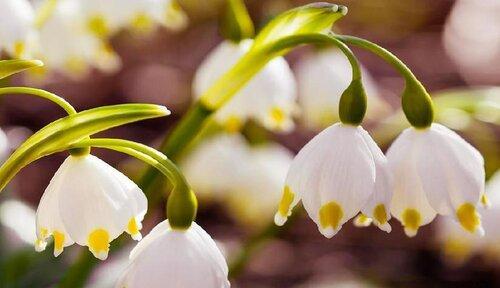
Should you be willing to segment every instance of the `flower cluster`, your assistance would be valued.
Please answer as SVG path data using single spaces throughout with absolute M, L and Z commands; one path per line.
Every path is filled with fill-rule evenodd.
M 43 60 L 49 69 L 63 72 L 72 77 L 83 77 L 91 67 L 108 72 L 116 70 L 120 64 L 120 60 L 108 43 L 108 38 L 125 28 L 130 28 L 137 32 L 149 32 L 159 25 L 174 29 L 183 28 L 186 22 L 186 17 L 174 1 L 168 0 L 156 0 L 142 1 L 138 0 L 116 1 L 111 0 L 105 1 L 69 0 L 47 1 L 38 1 L 37 5 L 32 5 L 28 0 L 2 0 L 1 5 L 0 16 L 3 20 L 0 30 L 0 50 L 4 50 L 14 58 L 37 58 Z M 34 71 L 32 76 L 45 76 L 45 68 Z

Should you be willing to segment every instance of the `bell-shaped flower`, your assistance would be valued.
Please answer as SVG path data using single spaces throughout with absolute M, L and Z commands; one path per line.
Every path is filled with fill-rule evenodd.
M 292 208 L 301 200 L 309 216 L 317 225 L 321 233 L 329 238 L 335 235 L 346 221 L 355 216 L 361 211 L 367 216 L 373 218 L 375 223 L 383 230 L 390 232 L 389 219 L 389 200 L 392 192 L 390 175 L 387 169 L 387 162 L 383 154 L 376 144 L 366 131 L 360 126 L 337 123 L 325 129 L 304 146 L 293 161 L 287 176 L 284 192 L 275 217 L 275 223 L 282 226 L 291 214 Z
M 149 32 L 158 24 L 162 25 L 168 28 L 177 29 L 185 27 L 187 21 L 187 17 L 175 1 L 171 0 L 108 0 L 104 1 L 98 0 L 78 0 L 82 5 L 82 12 L 87 30 L 99 38 L 108 38 L 120 30 L 126 28 L 131 28 L 137 32 Z
M 480 217 L 476 210 L 477 205 L 484 192 L 485 175 L 483 158 L 479 152 L 456 133 L 440 124 L 432 124 L 432 126 L 424 129 L 408 128 L 396 139 L 388 151 L 387 156 L 389 167 L 393 174 L 395 189 L 391 207 L 392 215 L 402 223 L 408 236 L 414 236 L 420 227 L 431 222 L 437 214 L 446 215 L 453 215 L 460 223 L 464 229 L 472 233 L 484 234 L 480 219 Z
M 486 194 L 491 202 L 491 208 L 487 209 L 483 208 L 477 208 L 481 213 L 481 219 L 485 232 L 484 237 L 469 233 L 463 230 L 458 223 L 450 218 L 443 218 L 438 221 L 438 240 L 443 247 L 444 256 L 448 259 L 456 263 L 462 263 L 475 254 L 481 254 L 489 259 L 500 262 L 500 248 L 498 244 L 500 240 L 500 231 L 498 228 L 498 220 L 500 216 L 500 171 L 497 171 L 490 179 L 486 186 Z
M 144 287 L 153 288 L 175 287 L 192 288 L 204 287 L 209 288 L 220 288 L 231 287 L 228 278 L 228 269 L 225 259 L 214 241 L 201 227 L 194 223 L 186 230 L 175 230 L 170 227 L 167 219 L 156 226 L 132 251 L 130 255 L 130 263 L 115 287 L 140 288 Z
M 352 77 L 351 66 L 343 53 L 339 50 L 335 48 L 324 48 L 313 54 L 308 55 L 302 58 L 297 65 L 295 70 L 299 94 L 299 102 L 301 109 L 301 117 L 305 125 L 312 129 L 323 129 L 339 120 L 338 109 L 340 98 L 343 92 L 349 85 Z M 368 106 L 367 115 L 368 120 L 383 116 L 389 109 L 388 104 L 379 96 L 380 92 L 374 80 L 369 72 L 361 66 L 363 76 L 362 81 L 366 90 Z
M 107 72 L 112 72 L 119 68 L 120 64 L 120 60 L 110 46 L 101 40 L 87 32 L 82 22 L 81 8 L 79 2 L 74 0 L 66 0 L 64 1 L 58 1 L 50 16 L 44 23 L 40 29 L 39 34 L 40 49 L 39 50 L 39 58 L 45 62 L 46 69 L 60 71 L 73 78 L 81 78 L 87 75 L 90 69 L 94 67 Z
M 296 85 L 292 71 L 284 58 L 278 57 L 270 62 L 220 109 L 216 112 L 215 119 L 230 131 L 236 131 L 249 119 L 255 119 L 266 128 L 281 131 L 287 131 L 293 128 L 292 116 L 296 110 Z M 194 97 L 200 97 L 215 81 L 232 67 L 251 47 L 253 40 L 246 39 L 237 44 L 227 41 L 223 42 L 210 53 L 196 72 L 193 83 Z
M 91 155 L 85 156 L 69 156 L 57 171 L 43 195 L 37 211 L 37 233 L 36 250 L 40 251 L 45 249 L 47 238 L 52 234 L 54 241 L 54 255 L 58 256 L 62 252 L 64 247 L 71 245 L 75 242 L 80 245 L 89 247 L 90 251 L 98 258 L 102 260 L 106 259 L 109 249 L 109 243 L 123 233 L 124 231 L 131 235 L 133 239 L 138 240 L 142 238 L 140 232 L 142 221 L 147 209 L 147 199 L 138 186 L 120 172 L 98 158 Z
M 13 58 L 30 58 L 33 51 L 35 49 L 37 36 L 34 26 L 35 13 L 33 8 L 29 1 L 25 0 L 2 0 L 0 3 L 0 19 L 2 19 L 0 27 L 0 50 L 5 49 Z

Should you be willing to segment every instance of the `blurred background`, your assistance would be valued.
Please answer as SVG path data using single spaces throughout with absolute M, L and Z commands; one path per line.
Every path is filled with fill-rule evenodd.
M 299 105 L 295 129 L 287 133 L 267 131 L 257 123 L 248 123 L 242 133 L 220 133 L 200 141 L 179 161 L 200 196 L 200 209 L 197 221 L 220 245 L 230 263 L 232 287 L 500 287 L 500 232 L 500 225 L 494 218 L 500 215 L 500 197 L 495 208 L 495 195 L 500 193 L 500 180 L 495 181 L 495 173 L 500 167 L 500 3 L 496 0 L 362 0 L 340 1 L 334 2 L 349 7 L 349 13 L 335 25 L 334 31 L 366 38 L 390 50 L 408 65 L 436 99 L 438 110 L 438 121 L 456 130 L 483 153 L 488 177 L 493 179 L 486 187 L 493 205 L 483 216 L 487 235 L 482 240 L 460 233 L 453 223 L 439 219 L 421 229 L 415 238 L 407 238 L 397 221 L 391 220 L 393 231 L 389 235 L 374 227 L 358 228 L 348 222 L 333 239 L 325 239 L 299 206 L 291 225 L 279 228 L 271 224 L 289 162 L 294 154 L 325 125 L 333 123 L 335 116 L 315 121 L 314 97 L 302 81 L 314 73 L 314 56 L 325 51 L 311 47 L 300 47 L 285 56 L 298 81 Z M 46 69 L 17 76 L 1 82 L 1 86 L 30 86 L 42 88 L 66 98 L 78 110 L 117 103 L 144 102 L 166 105 L 173 113 L 169 117 L 129 125 L 106 132 L 105 136 L 130 139 L 156 147 L 194 101 L 192 82 L 198 68 L 210 51 L 223 41 L 219 28 L 219 20 L 224 8 L 224 0 L 178 0 L 172 9 L 172 20 L 153 28 L 137 25 L 132 29 L 120 28 L 105 40 L 107 54 L 96 60 L 62 66 L 46 51 Z M 75 246 L 70 247 L 57 259 L 50 252 L 36 253 L 32 244 L 35 238 L 34 215 L 39 199 L 54 173 L 67 155 L 61 154 L 42 159 L 24 169 L 0 196 L 0 287 L 55 287 L 74 263 L 90 252 Z M 376 109 L 370 112 L 366 127 L 384 150 L 406 125 L 400 112 L 399 97 L 403 84 L 401 77 L 383 61 L 365 51 L 354 49 L 370 78 L 370 101 Z M 2 97 L 0 105 L 0 127 L 6 134 L 9 147 L 13 149 L 34 131 L 64 115 L 62 110 L 45 101 L 20 97 Z M 109 261 L 80 266 L 82 273 L 88 270 L 91 275 L 85 287 L 111 287 L 125 266 L 133 242 L 126 239 L 126 246 L 111 250 Z M 248 9 L 257 29 L 282 11 L 311 2 L 295 0 L 246 0 Z M 137 180 L 143 170 L 144 165 L 116 153 L 96 149 L 92 152 Z M 78 41 L 64 38 L 65 29 L 48 17 L 45 29 L 53 29 L 39 35 L 61 47 L 67 41 Z M 148 212 L 144 225 L 143 235 L 164 217 L 164 204 L 157 200 Z M 350 74 L 349 67 L 333 72 L 330 85 L 344 85 Z M 216 177 L 227 178 L 228 171 L 245 175 L 246 180 L 235 183 L 212 183 Z M 157 194 L 161 195 L 168 187 L 159 184 Z M 11 53 L 4 47 L 3 58 L 9 58 Z M 35 9 L 44 3 L 33 1 Z M 0 19 L 0 27 L 9 25 Z M 338 67 L 346 64 L 340 60 Z

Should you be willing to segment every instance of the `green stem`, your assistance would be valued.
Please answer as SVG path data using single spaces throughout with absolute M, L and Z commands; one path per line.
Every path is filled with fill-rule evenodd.
M 0 88 L 0 95 L 7 94 L 25 94 L 39 97 L 50 101 L 56 104 L 62 108 L 66 111 L 68 115 L 72 115 L 77 113 L 73 106 L 66 101 L 65 99 L 47 91 L 39 89 L 27 87 L 6 87 L 4 88 Z
M 245 4 L 243 0 L 226 0 L 226 6 L 224 10 L 222 19 L 220 27 L 221 34 L 227 39 L 237 43 L 244 39 L 252 38 L 254 35 L 254 26 L 252 21 L 246 8 Z

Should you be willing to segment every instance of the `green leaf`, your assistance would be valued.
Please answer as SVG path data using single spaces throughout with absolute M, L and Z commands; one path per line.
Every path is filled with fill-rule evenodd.
M 0 79 L 2 79 L 30 68 L 38 67 L 43 66 L 43 62 L 42 62 L 38 60 L 0 60 Z
M 279 15 L 268 23 L 256 37 L 250 51 L 243 56 L 234 66 L 214 83 L 202 96 L 200 100 L 202 104 L 209 109 L 214 110 L 218 109 L 227 101 L 256 74 L 271 60 L 275 57 L 285 54 L 290 48 L 278 50 L 273 48 L 274 45 L 278 45 L 281 40 L 290 36 L 315 33 L 327 33 L 336 20 L 345 15 L 347 11 L 347 7 L 326 3 L 315 3 L 293 9 L 285 12 Z M 256 97 L 262 97 L 262 95 L 256 95 Z
M 170 113 L 165 107 L 151 104 L 123 104 L 119 105 L 106 106 L 83 111 L 57 120 L 47 125 L 29 138 L 14 152 L 0 168 L 0 191 L 4 188 L 11 179 L 24 167 L 36 160 L 45 156 L 52 154 L 96 133 L 118 126 L 137 121 L 165 116 Z

